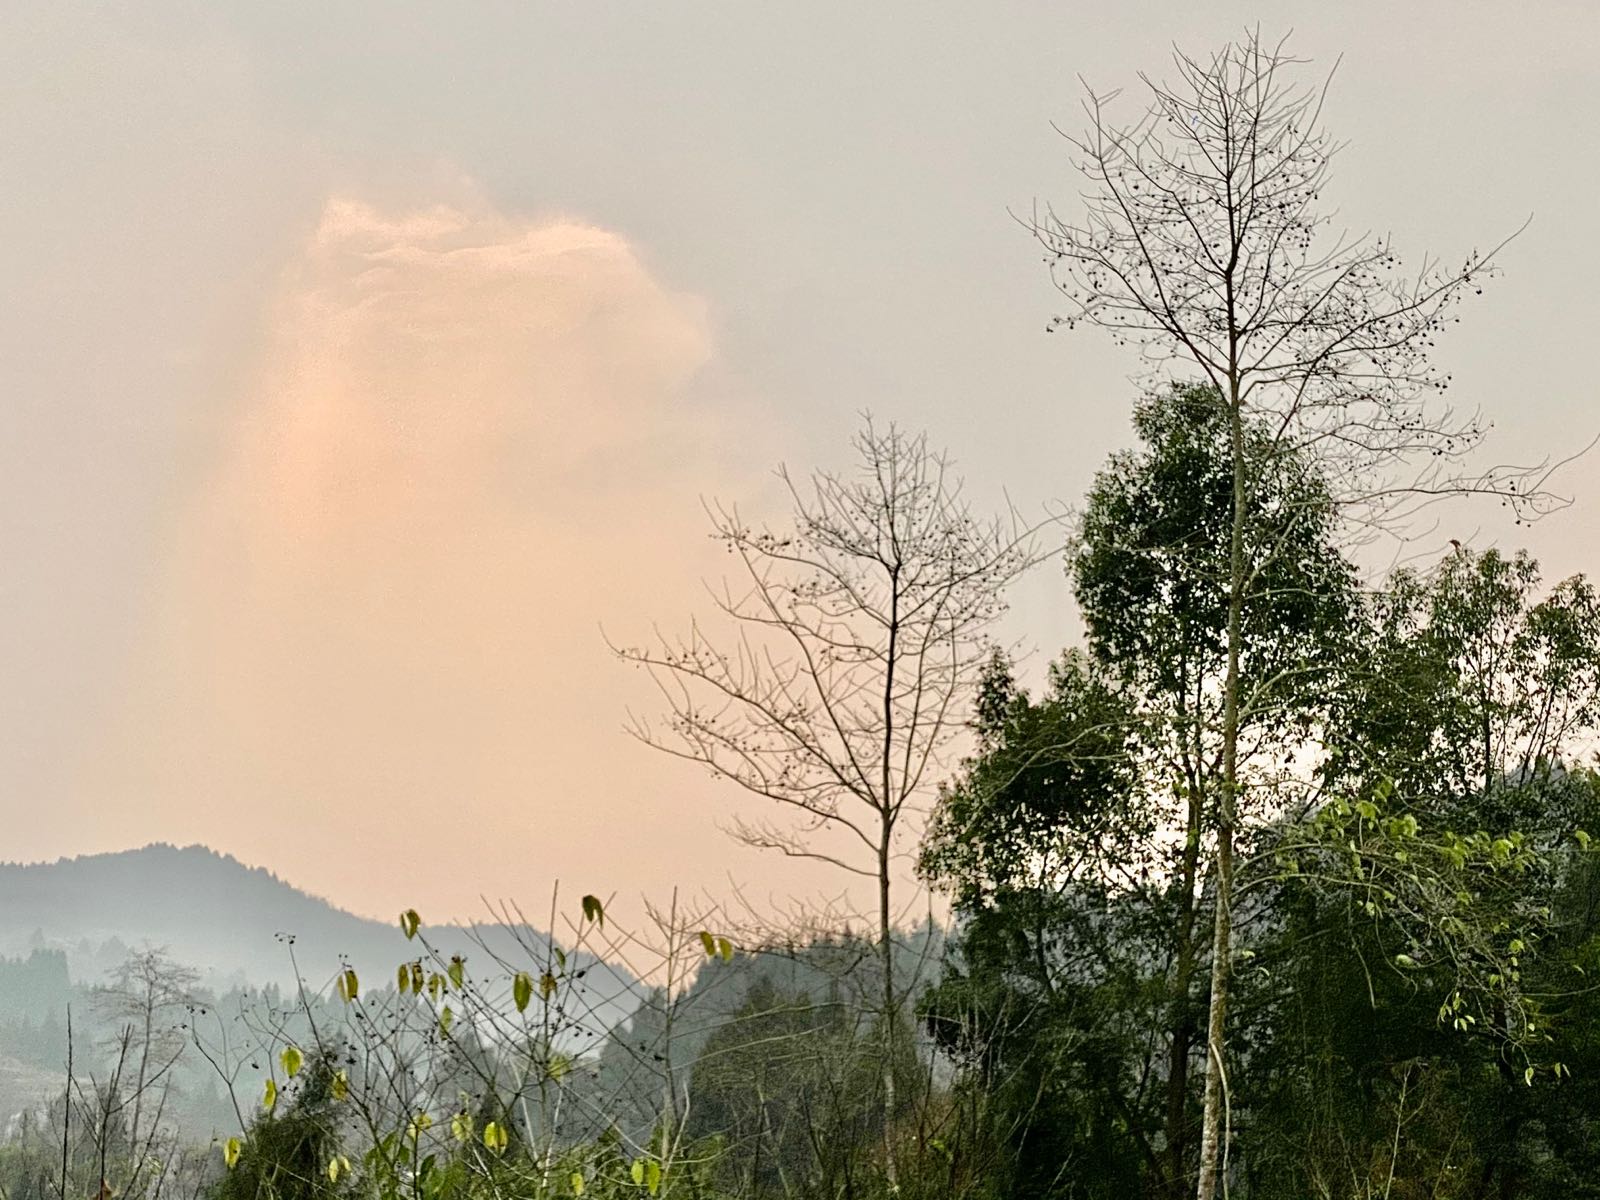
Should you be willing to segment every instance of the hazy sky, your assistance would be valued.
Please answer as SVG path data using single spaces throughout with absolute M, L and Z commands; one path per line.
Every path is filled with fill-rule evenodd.
M 1332 197 L 1351 226 L 1389 230 L 1400 249 L 1456 256 L 1535 218 L 1442 353 L 1462 395 L 1498 420 L 1496 449 L 1513 460 L 1569 450 L 1600 430 L 1592 373 L 1599 238 L 1600 7 L 1590 3 L 749 3 L 73 3 L 7 0 L 0 19 L 0 797 L 7 814 L 0 858 L 28 860 L 163 841 L 206 841 L 363 912 L 475 913 L 479 894 L 541 902 L 555 877 L 574 890 L 636 894 L 743 882 L 759 896 L 817 887 L 819 877 L 732 847 L 715 825 L 740 798 L 693 769 L 652 756 L 620 733 L 626 706 L 650 695 L 601 642 L 683 624 L 720 564 L 705 540 L 701 496 L 770 505 L 772 464 L 837 464 L 863 407 L 951 446 L 976 495 L 1033 506 L 1078 498 L 1104 454 L 1126 442 L 1132 363 L 1090 334 L 1044 334 L 1055 303 L 1038 251 L 1010 215 L 1044 199 L 1069 207 L 1075 187 L 1051 121 L 1077 125 L 1078 75 L 1104 89 L 1162 69 L 1171 42 L 1203 50 L 1257 20 L 1325 68 L 1344 55 L 1326 118 L 1347 140 Z M 1600 570 L 1600 491 L 1592 460 L 1563 478 L 1575 507 L 1520 538 L 1483 510 L 1452 511 L 1448 534 L 1534 547 L 1552 575 Z M 1049 566 L 1019 593 L 1012 630 L 1050 653 L 1075 632 L 1061 571 Z

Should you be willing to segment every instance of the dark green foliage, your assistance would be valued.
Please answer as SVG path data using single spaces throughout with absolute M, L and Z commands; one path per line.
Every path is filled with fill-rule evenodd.
M 975 912 L 997 898 L 1030 895 L 1051 880 L 1061 884 L 1092 875 L 1108 862 L 1125 863 L 1151 834 L 1152 814 L 1131 811 L 1130 800 L 1138 788 L 1133 744 L 1138 720 L 1124 696 L 1101 680 L 1082 655 L 1068 655 L 1051 667 L 1046 693 L 1036 702 L 1016 687 L 1006 660 L 996 654 L 987 666 L 980 694 L 978 733 L 980 751 L 965 774 L 945 791 L 926 835 L 921 860 L 922 873 L 947 887 L 961 910 Z
M 1585 832 L 1600 822 L 1595 779 L 1574 757 L 1596 728 L 1600 622 L 1592 588 L 1574 579 L 1542 596 L 1529 559 L 1456 551 L 1431 576 L 1401 571 L 1383 591 L 1363 600 L 1335 543 L 1335 510 L 1314 472 L 1247 428 L 1255 479 L 1243 680 L 1247 799 L 1253 815 L 1236 900 L 1229 1193 L 1246 1197 L 1581 1196 L 1593 1151 L 1593 1086 L 1568 1074 L 1595 1070 L 1596 870 Z M 1210 902 L 1203 869 L 1212 832 L 1199 797 L 1216 786 L 1219 691 L 1225 619 L 1224 554 L 1231 478 L 1215 392 L 1182 386 L 1147 399 L 1137 417 L 1142 449 L 1115 457 L 1092 491 L 1071 568 L 1090 634 L 1088 653 L 1064 656 L 1036 700 L 1017 687 L 1004 661 L 992 663 L 979 711 L 977 753 L 944 794 L 923 851 L 922 867 L 956 902 L 959 956 L 920 1010 L 988 1136 L 998 1193 L 1013 1197 L 1191 1195 Z
M 238 1162 L 217 1180 L 212 1200 L 330 1200 L 345 1193 L 346 1187 L 328 1177 L 328 1164 L 341 1149 L 340 1121 L 343 1114 L 334 1096 L 334 1074 L 337 1068 L 330 1058 L 318 1053 L 307 1062 L 293 1088 L 272 1112 L 260 1114 L 246 1132 Z
M 1094 652 L 1102 662 L 1160 695 L 1191 696 L 1221 669 L 1226 643 L 1229 527 L 1232 519 L 1233 462 L 1225 406 L 1216 388 L 1182 383 L 1147 397 L 1135 407 L 1134 424 L 1142 449 L 1114 454 L 1089 493 L 1071 572 Z M 1330 494 L 1308 458 L 1287 451 L 1259 421 L 1246 422 L 1244 451 L 1251 477 L 1246 563 L 1252 580 L 1244 611 L 1244 679 L 1260 681 L 1287 675 L 1293 680 L 1328 661 L 1331 647 L 1346 625 L 1354 573 L 1333 547 L 1336 517 Z
M 1335 781 L 1386 774 L 1404 795 L 1426 797 L 1445 814 L 1465 803 L 1478 813 L 1485 803 L 1525 830 L 1544 829 L 1558 836 L 1574 827 L 1559 782 L 1565 762 L 1600 717 L 1600 602 L 1586 579 L 1570 579 L 1538 597 L 1539 568 L 1524 552 L 1508 558 L 1493 549 L 1477 555 L 1463 550 L 1448 556 L 1431 579 L 1403 571 L 1369 604 L 1367 652 L 1351 666 L 1330 739 L 1334 752 L 1329 773 Z

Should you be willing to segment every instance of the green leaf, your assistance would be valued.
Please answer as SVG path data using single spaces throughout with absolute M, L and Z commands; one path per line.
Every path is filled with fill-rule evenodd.
M 340 974 L 338 978 L 337 988 L 339 996 L 348 1004 L 359 998 L 359 979 L 354 969 L 346 967 Z
M 1401 967 L 1411 969 L 1415 968 L 1419 965 L 1413 957 L 1404 953 L 1395 954 L 1395 963 Z
M 604 923 L 604 911 L 601 901 L 593 895 L 585 895 L 582 899 L 581 903 L 583 915 L 586 920 L 592 921 L 603 927 Z
M 420 925 L 420 918 L 415 909 L 407 909 L 400 916 L 400 925 L 404 934 L 408 940 L 414 938 Z
M 411 972 L 408 964 L 401 963 L 397 970 L 396 983 L 397 989 L 401 994 L 405 994 L 409 989 L 411 978 Z
M 1535 1068 L 1531 1065 L 1524 1070 L 1524 1080 L 1526 1085 L 1531 1087 L 1536 1073 Z
M 1369 821 L 1376 819 L 1378 812 L 1377 807 L 1369 801 L 1365 800 L 1361 800 L 1354 806 L 1357 812 L 1360 816 Z
M 269 1112 L 274 1109 L 277 1099 L 277 1085 L 273 1079 L 268 1078 L 265 1083 L 263 1099 L 263 1108 Z
M 527 972 L 518 971 L 514 977 L 512 990 L 514 1003 L 518 1012 L 524 1012 L 531 1000 L 533 985 L 532 979 Z
M 1574 830 L 1573 836 L 1582 850 L 1586 851 L 1590 848 L 1591 837 L 1587 832 L 1581 829 Z
M 297 1076 L 303 1064 L 303 1053 L 296 1047 L 290 1044 L 280 1053 L 280 1061 L 286 1075 L 291 1079 Z
M 659 1162 L 653 1159 L 647 1162 L 645 1172 L 647 1189 L 650 1195 L 654 1196 L 658 1194 L 662 1180 L 662 1170 Z
M 453 985 L 458 989 L 462 988 L 464 984 L 464 959 L 460 956 L 455 954 L 452 958 L 448 967 L 448 976 Z
M 643 1185 L 645 1177 L 645 1173 L 643 1160 L 639 1159 L 635 1159 L 630 1166 L 630 1177 L 635 1185 Z
M 717 940 L 717 949 L 719 957 L 725 962 L 731 962 L 734 952 L 734 947 L 730 940 L 725 937 L 719 937 Z
M 717 947 L 715 939 L 708 931 L 702 930 L 699 934 L 700 941 L 708 958 L 716 957 L 717 953 Z
M 454 1015 L 449 1005 L 445 1005 L 439 1013 L 439 1028 L 442 1035 L 448 1035 L 451 1026 L 453 1022 Z
M 497 1154 L 503 1153 L 509 1144 L 509 1138 L 506 1129 L 497 1122 L 491 1121 L 484 1128 L 482 1137 L 485 1147 Z

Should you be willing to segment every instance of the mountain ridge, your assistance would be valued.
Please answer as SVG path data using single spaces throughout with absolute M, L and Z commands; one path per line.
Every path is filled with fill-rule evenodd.
M 64 951 L 75 983 L 96 983 L 136 946 L 160 947 L 175 960 L 198 970 L 206 987 L 296 983 L 298 975 L 314 986 L 331 979 L 346 961 L 370 978 L 387 979 L 397 962 L 417 955 L 417 945 L 407 941 L 398 924 L 352 913 L 262 867 L 250 866 L 234 856 L 197 843 L 183 846 L 157 841 L 134 849 L 58 858 L 52 862 L 0 862 L 0 956 L 24 956 L 39 948 Z M 549 939 L 548 930 L 488 922 L 428 925 L 429 941 L 444 954 L 485 955 L 473 939 L 486 938 L 498 953 L 520 954 L 516 939 L 542 947 Z M 626 971 L 612 966 L 620 984 L 632 980 Z

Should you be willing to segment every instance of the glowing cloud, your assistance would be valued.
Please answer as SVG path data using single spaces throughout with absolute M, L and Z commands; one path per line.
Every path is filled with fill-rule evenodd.
M 664 596 L 688 601 L 703 566 L 697 494 L 723 489 L 710 419 L 686 400 L 686 387 L 713 352 L 703 305 L 658 284 L 622 237 L 573 221 L 531 223 L 449 208 L 388 214 L 353 200 L 334 199 L 290 266 L 268 317 L 259 367 L 213 476 L 181 519 L 159 624 L 133 677 L 125 722 L 95 771 L 94 789 L 127 805 L 107 805 L 99 836 L 111 845 L 162 836 L 205 839 L 344 897 L 363 888 L 375 909 L 465 895 L 542 892 L 553 875 L 622 882 L 627 840 L 594 825 L 600 812 L 649 846 L 675 825 L 691 840 L 710 833 L 713 816 L 626 803 L 649 795 L 639 771 L 659 767 L 618 737 L 623 702 L 596 628 L 602 618 L 632 628 L 658 614 Z M 693 857 L 629 878 L 643 886 L 682 876 Z

